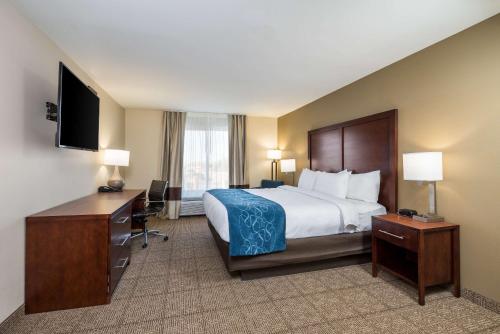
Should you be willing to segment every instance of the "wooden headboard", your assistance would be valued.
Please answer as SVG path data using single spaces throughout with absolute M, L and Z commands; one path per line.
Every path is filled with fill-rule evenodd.
M 311 169 L 332 172 L 336 172 L 346 169 L 350 170 L 354 173 L 362 173 L 377 170 L 381 170 L 381 184 L 379 198 L 379 202 L 386 207 L 389 212 L 397 212 L 397 186 L 398 182 L 397 159 L 397 109 L 309 131 L 308 136 L 308 152 Z

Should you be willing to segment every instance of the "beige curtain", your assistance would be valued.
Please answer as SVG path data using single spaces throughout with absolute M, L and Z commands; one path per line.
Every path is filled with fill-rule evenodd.
M 246 115 L 229 115 L 229 188 L 248 188 L 246 152 Z
M 186 117 L 186 113 L 166 111 L 164 114 L 163 125 L 163 152 L 161 174 L 162 172 L 162 179 L 168 181 L 168 188 L 167 203 L 165 212 L 161 218 L 175 219 L 179 219 L 181 197 L 184 139 Z

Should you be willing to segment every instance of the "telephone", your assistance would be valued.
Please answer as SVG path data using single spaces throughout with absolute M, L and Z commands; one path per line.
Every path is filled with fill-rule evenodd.
M 117 189 L 107 186 L 101 186 L 98 188 L 98 192 L 100 193 L 115 192 L 121 192 L 121 190 Z
M 399 209 L 398 212 L 399 215 L 406 216 L 412 218 L 413 216 L 418 214 L 416 210 L 408 209 Z

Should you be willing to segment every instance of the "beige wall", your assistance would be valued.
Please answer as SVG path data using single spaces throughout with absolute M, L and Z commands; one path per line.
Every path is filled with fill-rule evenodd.
M 145 110 L 127 109 L 125 113 L 125 119 L 126 137 L 125 144 L 127 149 L 130 150 L 130 163 L 126 173 L 126 188 L 142 188 L 147 189 L 153 179 L 161 179 L 162 130 L 163 112 L 156 110 Z
M 162 111 L 154 110 L 141 110 L 131 109 L 126 111 L 126 148 L 131 151 L 130 164 L 126 172 L 126 187 L 131 188 L 148 188 L 152 179 L 161 177 L 161 161 L 162 137 L 161 133 L 162 129 Z M 250 186 L 255 186 L 259 185 L 262 178 L 268 178 L 270 171 L 270 165 L 266 158 L 266 149 L 276 147 L 277 137 L 277 119 L 273 118 L 255 117 L 247 117 L 247 155 L 249 166 L 248 170 Z
M 269 179 L 271 171 L 271 162 L 266 157 L 268 149 L 273 149 L 277 147 L 277 118 L 253 117 L 247 117 L 247 157 L 249 166 L 248 171 L 249 181 L 250 187 L 260 186 L 261 179 Z
M 110 170 L 100 165 L 99 153 L 65 149 L 57 149 L 54 144 L 56 123 L 45 120 L 45 101 L 56 102 L 58 83 L 58 63 L 61 59 L 78 76 L 97 91 L 100 98 L 101 117 L 100 145 L 107 147 L 123 147 L 125 142 L 124 129 L 124 111 L 50 40 L 23 17 L 7 1 L 0 1 L 0 43 L 2 47 L 0 54 L 0 120 L 0 150 L 1 154 L 0 173 L 2 177 L 0 191 L 0 268 L 0 323 L 24 302 L 24 264 L 25 232 L 24 217 L 31 214 L 58 204 L 95 192 L 97 185 L 104 183 Z
M 500 192 L 500 15 L 497 16 L 334 92 L 278 119 L 278 139 L 280 148 L 293 151 L 298 160 L 298 168 L 307 167 L 307 130 L 395 108 L 399 108 L 399 206 L 426 211 L 426 187 L 402 179 L 401 153 L 434 150 L 444 151 L 444 181 L 438 184 L 438 210 L 447 220 L 461 225 L 461 270 L 463 286 L 494 299 L 500 302 L 500 212 L 498 208 Z

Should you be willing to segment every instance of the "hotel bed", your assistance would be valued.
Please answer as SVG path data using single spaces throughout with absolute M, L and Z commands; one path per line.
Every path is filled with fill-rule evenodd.
M 243 278 L 249 278 L 284 272 L 302 271 L 317 268 L 368 262 L 371 249 L 371 216 L 397 211 L 397 110 L 386 112 L 310 131 L 308 135 L 308 155 L 311 170 L 338 172 L 346 169 L 355 173 L 363 173 L 380 170 L 380 190 L 377 204 L 351 199 L 343 199 L 310 189 L 287 186 L 271 189 L 248 189 L 244 191 L 276 203 L 282 207 L 285 214 L 286 226 L 285 230 L 286 250 L 267 254 L 248 256 L 230 256 L 230 232 L 227 207 L 217 198 L 208 192 L 204 194 L 203 199 L 210 229 L 229 272 L 240 272 Z
M 277 188 L 265 189 L 248 189 L 244 191 L 263 197 L 279 204 L 283 207 L 286 217 L 286 240 L 316 237 L 346 233 L 353 233 L 371 230 L 371 216 L 386 214 L 386 209 L 383 205 L 376 203 L 370 203 L 358 200 L 338 198 L 312 190 L 306 190 L 290 186 L 282 186 Z M 225 206 L 215 197 L 207 191 L 203 196 L 206 214 L 216 232 L 223 241 L 230 243 L 228 215 Z

